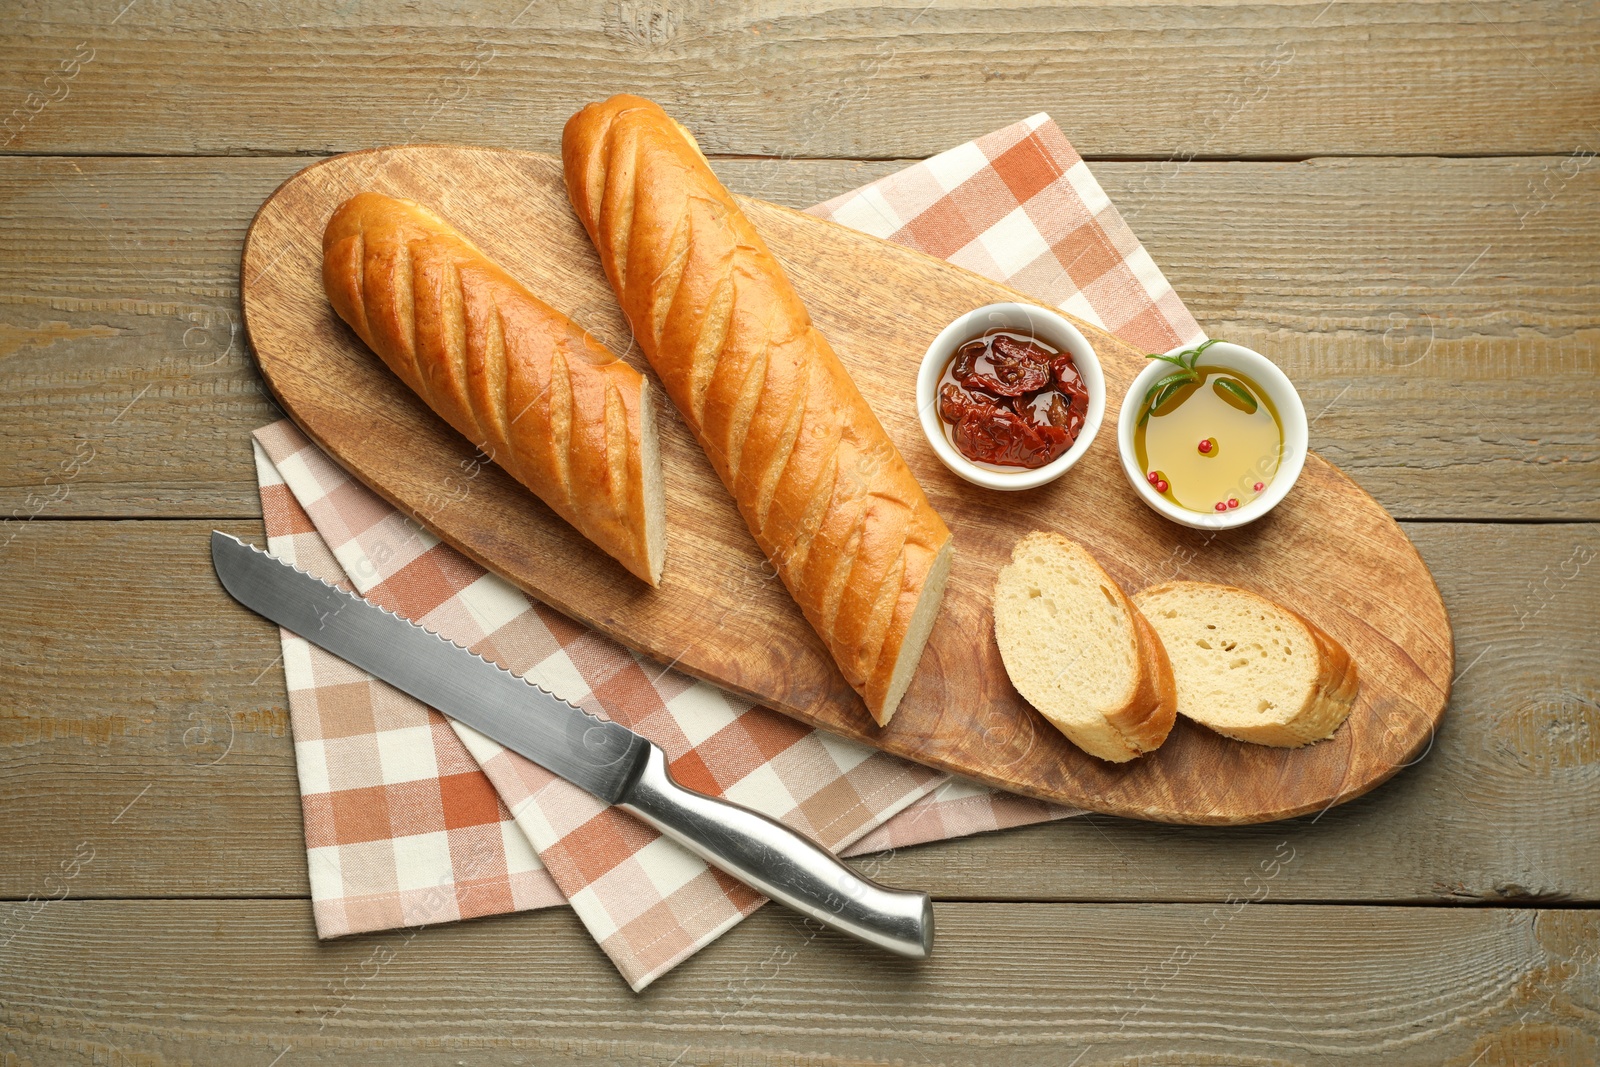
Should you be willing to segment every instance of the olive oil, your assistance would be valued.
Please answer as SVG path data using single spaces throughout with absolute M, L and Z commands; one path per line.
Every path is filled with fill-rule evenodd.
M 1140 422 L 1134 434 L 1135 454 L 1148 481 L 1166 498 L 1186 509 L 1198 512 L 1220 512 L 1235 509 L 1262 495 L 1276 473 L 1284 450 L 1280 417 L 1263 389 L 1242 373 L 1215 367 L 1198 367 L 1199 380 L 1177 390 Z

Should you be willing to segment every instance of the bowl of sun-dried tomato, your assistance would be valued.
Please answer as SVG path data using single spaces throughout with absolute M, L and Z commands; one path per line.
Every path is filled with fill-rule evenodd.
M 1061 315 L 1037 305 L 998 302 L 966 313 L 947 326 L 927 349 L 918 375 L 917 396 L 920 422 L 931 447 L 950 470 L 968 481 L 990 489 L 1013 491 L 1034 488 L 1062 476 L 1086 452 L 1103 422 L 1106 393 L 1101 366 L 1085 336 Z

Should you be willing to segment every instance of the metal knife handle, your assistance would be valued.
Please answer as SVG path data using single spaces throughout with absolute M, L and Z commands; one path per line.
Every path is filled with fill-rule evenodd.
M 776 900 L 831 927 L 905 957 L 924 960 L 931 954 L 934 926 L 930 898 L 926 893 L 892 890 L 863 877 L 808 838 L 755 811 L 687 789 L 670 777 L 662 750 L 652 745 L 639 775 L 624 792 L 620 805 L 722 870 Z

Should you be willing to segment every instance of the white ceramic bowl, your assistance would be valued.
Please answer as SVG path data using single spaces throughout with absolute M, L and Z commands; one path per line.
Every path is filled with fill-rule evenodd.
M 1198 366 L 1223 368 L 1244 374 L 1260 386 L 1279 414 L 1283 432 L 1283 451 L 1276 474 L 1264 492 L 1253 500 L 1229 511 L 1202 513 L 1183 508 L 1161 495 L 1148 482 L 1135 454 L 1134 435 L 1146 392 L 1157 380 L 1174 370 L 1171 363 L 1153 359 L 1133 381 L 1123 401 L 1118 421 L 1118 446 L 1123 468 L 1136 493 L 1153 510 L 1177 523 L 1196 529 L 1219 530 L 1243 526 L 1265 515 L 1284 498 L 1300 475 L 1308 448 L 1308 426 L 1302 402 L 1290 380 L 1273 362 L 1255 351 L 1236 344 L 1217 341 L 1199 357 Z M 1180 348 L 1168 353 L 1174 355 L 1186 349 Z
M 1078 329 L 1057 313 L 1041 306 L 1017 303 L 996 303 L 968 312 L 951 323 L 932 341 L 922 360 L 917 383 L 916 396 L 921 426 L 932 449 L 949 469 L 972 484 L 1003 491 L 1019 491 L 1039 487 L 1061 476 L 1085 454 L 1102 424 L 1106 405 L 1105 384 L 1101 366 L 1091 346 Z M 937 409 L 937 387 L 945 367 L 960 345 L 994 328 L 1009 329 L 1034 338 L 1059 351 L 1070 353 L 1088 393 L 1088 407 L 1082 430 L 1069 450 L 1045 466 L 1031 469 L 995 465 L 968 460 L 951 443 Z

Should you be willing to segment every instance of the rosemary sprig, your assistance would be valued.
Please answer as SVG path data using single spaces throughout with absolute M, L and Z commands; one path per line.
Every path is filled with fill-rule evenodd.
M 1151 414 L 1185 386 L 1200 381 L 1201 377 L 1195 366 L 1201 354 L 1220 339 L 1210 339 L 1195 347 L 1173 355 L 1151 354 L 1146 358 L 1162 360 L 1177 366 L 1179 370 L 1160 379 L 1151 386 L 1144 400 L 1143 411 L 1139 420 L 1140 425 L 1147 421 Z

